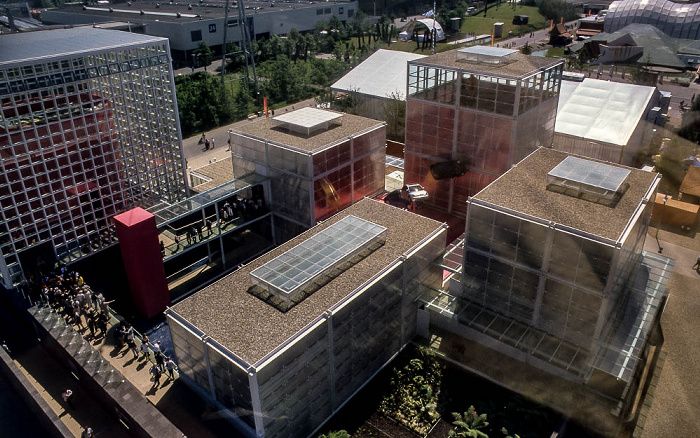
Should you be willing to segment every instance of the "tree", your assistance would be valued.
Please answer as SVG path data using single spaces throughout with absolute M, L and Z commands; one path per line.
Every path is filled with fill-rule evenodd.
M 208 66 L 212 62 L 212 58 L 213 54 L 209 46 L 202 40 L 198 45 L 198 47 L 193 52 L 200 66 L 204 66 L 206 72 Z
M 227 87 L 223 86 L 218 79 L 205 72 L 201 72 L 176 78 L 176 91 L 182 134 L 186 137 L 195 133 L 211 129 L 232 121 L 234 117 L 234 107 L 230 91 Z
M 520 49 L 520 52 L 523 54 L 528 55 L 532 54 L 532 48 L 527 41 Z
M 383 107 L 383 114 L 387 123 L 387 138 L 393 140 L 401 142 L 404 140 L 403 136 L 405 132 L 405 124 L 406 104 L 401 92 L 392 92 L 389 96 Z
M 479 415 L 475 410 L 474 406 L 470 406 L 465 414 L 456 413 L 452 413 L 454 419 L 453 423 L 454 429 L 449 432 L 449 437 L 464 438 L 488 438 L 488 435 L 480 430 L 488 426 L 487 414 L 483 414 Z
M 548 20 L 555 20 L 556 23 L 563 17 L 565 22 L 577 19 L 578 15 L 575 5 L 564 0 L 538 0 L 537 4 L 539 12 Z

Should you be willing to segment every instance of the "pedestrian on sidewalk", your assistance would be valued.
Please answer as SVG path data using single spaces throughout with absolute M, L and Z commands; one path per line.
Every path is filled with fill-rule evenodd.
M 166 357 L 162 351 L 158 351 L 155 355 L 156 364 L 162 372 L 165 372 L 165 369 Z
M 177 371 L 177 366 L 173 360 L 168 356 L 166 359 L 167 360 L 165 365 L 168 373 L 169 377 L 170 380 L 174 380 L 174 371 Z
M 210 143 L 211 147 L 211 149 L 214 149 L 215 147 L 215 138 L 212 138 Z
M 137 359 L 139 355 L 139 351 L 135 342 L 134 328 L 129 324 L 127 324 L 126 332 L 125 337 L 129 350 L 131 350 L 135 359 Z
M 11 351 L 6 341 L 4 340 L 3 340 L 1 345 L 4 350 L 5 350 L 7 354 L 11 354 Z
M 693 266 L 693 269 L 700 270 L 700 255 L 698 255 L 696 262 Z
M 143 354 L 142 358 L 148 359 L 149 355 L 149 340 L 147 335 L 144 335 L 142 339 L 141 350 L 142 354 Z
M 72 390 L 68 389 L 67 389 L 62 393 L 62 397 L 64 401 L 71 409 L 75 410 L 75 408 L 73 400 L 73 394 Z
M 153 365 L 150 369 L 150 373 L 152 374 L 153 387 L 151 388 L 158 388 L 160 381 L 160 380 L 162 373 L 160 369 L 157 365 Z
M 84 426 L 84 428 L 81 434 L 81 438 L 94 438 L 95 436 L 94 432 L 93 431 L 90 427 L 86 426 Z

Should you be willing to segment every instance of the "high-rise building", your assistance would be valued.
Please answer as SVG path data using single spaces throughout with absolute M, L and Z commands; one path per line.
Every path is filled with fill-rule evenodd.
M 448 212 L 464 216 L 467 198 L 474 195 L 539 146 L 551 146 L 564 61 L 524 55 L 515 50 L 491 47 L 474 46 L 442 53 L 408 62 L 408 78 L 405 153 L 405 182 L 420 183 L 430 192 L 430 204 Z
M 52 266 L 54 262 L 68 263 L 116 243 L 111 217 L 127 209 L 156 201 L 175 202 L 185 198 L 187 191 L 168 39 L 116 31 L 88 28 L 72 28 L 0 36 L 0 95 L 2 110 L 0 117 L 0 253 L 0 276 L 4 286 L 11 287 L 34 273 L 41 265 Z

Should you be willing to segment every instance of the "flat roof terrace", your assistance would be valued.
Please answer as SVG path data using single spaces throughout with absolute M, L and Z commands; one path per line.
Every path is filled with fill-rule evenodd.
M 385 125 L 385 122 L 349 114 L 345 114 L 327 110 L 314 110 L 326 113 L 342 116 L 342 124 L 330 124 L 328 129 L 314 131 L 307 135 L 291 131 L 277 120 L 283 116 L 278 116 L 274 118 L 258 118 L 250 123 L 235 127 L 232 132 L 250 135 L 264 141 L 269 141 L 288 146 L 307 152 L 313 152 L 319 149 L 369 129 Z M 292 115 L 305 109 L 301 109 L 287 114 Z
M 175 305 L 172 310 L 222 345 L 252 365 L 315 319 L 400 257 L 418 245 L 427 237 L 442 229 L 442 223 L 366 198 L 282 245 Z M 382 246 L 323 286 L 287 312 L 283 312 L 248 292 L 251 285 L 249 273 L 349 215 L 357 217 L 387 228 L 386 242 Z
M 548 221 L 551 221 L 598 236 L 616 241 L 620 239 L 643 199 L 651 195 L 650 191 L 654 188 L 658 174 L 604 162 L 605 164 L 630 170 L 627 182 L 629 186 L 614 206 L 600 204 L 548 189 L 547 174 L 571 154 L 544 148 L 539 148 L 488 186 L 474 196 L 473 198 Z
M 516 52 L 508 55 L 509 62 L 500 63 L 476 62 L 462 59 L 460 49 L 456 49 L 436 54 L 425 58 L 409 61 L 409 65 L 422 65 L 438 67 L 444 67 L 452 69 L 458 69 L 466 72 L 490 74 L 497 76 L 519 78 L 528 76 L 533 73 L 555 66 L 559 64 L 563 64 L 563 60 L 526 55 Z

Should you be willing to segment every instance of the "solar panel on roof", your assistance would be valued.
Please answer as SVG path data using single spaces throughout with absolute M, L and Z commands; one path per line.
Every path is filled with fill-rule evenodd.
M 369 248 L 375 243 L 385 243 L 387 228 L 351 215 L 341 220 L 251 272 L 251 280 L 254 285 L 261 287 L 284 301 L 284 310 L 288 309 L 294 299 L 319 278 L 359 253 Z

